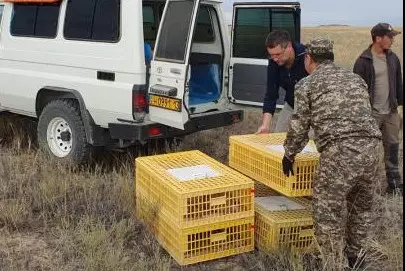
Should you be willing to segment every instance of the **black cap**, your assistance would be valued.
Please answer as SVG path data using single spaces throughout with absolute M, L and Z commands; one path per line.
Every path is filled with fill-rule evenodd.
M 378 24 L 374 26 L 371 30 L 371 34 L 373 37 L 376 36 L 384 36 L 386 35 L 391 36 L 395 36 L 401 33 L 401 32 L 394 30 L 390 24 L 386 23 L 378 23 Z

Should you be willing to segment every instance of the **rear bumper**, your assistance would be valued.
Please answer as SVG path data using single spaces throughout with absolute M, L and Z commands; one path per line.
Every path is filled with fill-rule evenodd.
M 137 123 L 127 123 L 123 122 L 117 123 L 108 123 L 109 131 L 112 139 L 119 139 L 133 141 L 145 141 L 149 139 L 164 138 L 169 138 L 178 136 L 182 136 L 204 130 L 227 126 L 239 122 L 243 120 L 243 110 L 237 110 L 232 109 L 218 112 L 219 111 L 195 115 L 185 124 L 185 129 L 183 130 L 177 129 L 153 122 Z M 159 129 L 159 134 L 150 136 L 150 129 Z

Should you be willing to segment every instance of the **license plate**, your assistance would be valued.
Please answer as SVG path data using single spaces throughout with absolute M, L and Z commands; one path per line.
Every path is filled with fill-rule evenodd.
M 175 98 L 171 98 L 158 95 L 150 95 L 149 98 L 149 105 L 152 106 L 158 107 L 174 111 L 181 112 L 182 106 L 181 102 L 182 100 Z

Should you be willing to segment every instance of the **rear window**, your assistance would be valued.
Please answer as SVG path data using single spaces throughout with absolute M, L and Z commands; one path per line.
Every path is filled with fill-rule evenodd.
M 213 26 L 211 14 L 209 8 L 204 6 L 199 9 L 196 26 L 194 37 L 193 41 L 196 42 L 208 43 L 209 42 L 214 42 L 215 39 Z
M 143 6 L 143 21 L 144 39 L 150 43 L 153 48 L 157 37 L 157 33 L 159 25 L 159 20 L 161 19 L 164 7 L 164 3 L 159 3 L 155 4 L 145 3 Z M 196 42 L 205 43 L 214 42 L 215 38 L 213 25 L 211 12 L 213 11 L 208 8 L 209 7 L 203 6 L 199 9 L 197 20 L 196 28 L 193 41 Z
M 52 38 L 56 37 L 57 31 L 59 13 L 60 7 L 60 3 L 56 3 L 52 4 L 14 4 L 14 6 L 11 24 L 11 34 L 14 36 L 38 37 L 45 38 Z
M 69 0 L 67 6 L 64 29 L 64 36 L 66 39 L 98 41 L 103 42 L 117 42 L 119 39 L 120 19 L 120 0 Z
M 176 62 L 184 63 L 187 48 L 189 32 L 193 15 L 194 1 L 171 1 L 168 3 L 166 15 L 162 24 L 159 45 L 157 48 L 156 57 L 158 59 L 174 60 Z
M 265 43 L 265 39 L 270 32 L 277 29 L 288 31 L 294 41 L 299 41 L 299 26 L 300 17 L 299 12 L 289 8 L 282 8 L 239 8 L 236 13 L 235 26 L 233 40 L 233 57 L 250 58 L 267 58 Z

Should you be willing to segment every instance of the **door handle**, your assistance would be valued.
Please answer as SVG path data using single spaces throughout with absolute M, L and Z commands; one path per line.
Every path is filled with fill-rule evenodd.
M 107 72 L 97 71 L 97 79 L 100 80 L 111 81 L 115 81 L 115 73 L 109 72 Z
M 171 68 L 170 71 L 170 73 L 176 74 L 180 75 L 181 74 L 181 70 L 177 68 Z

